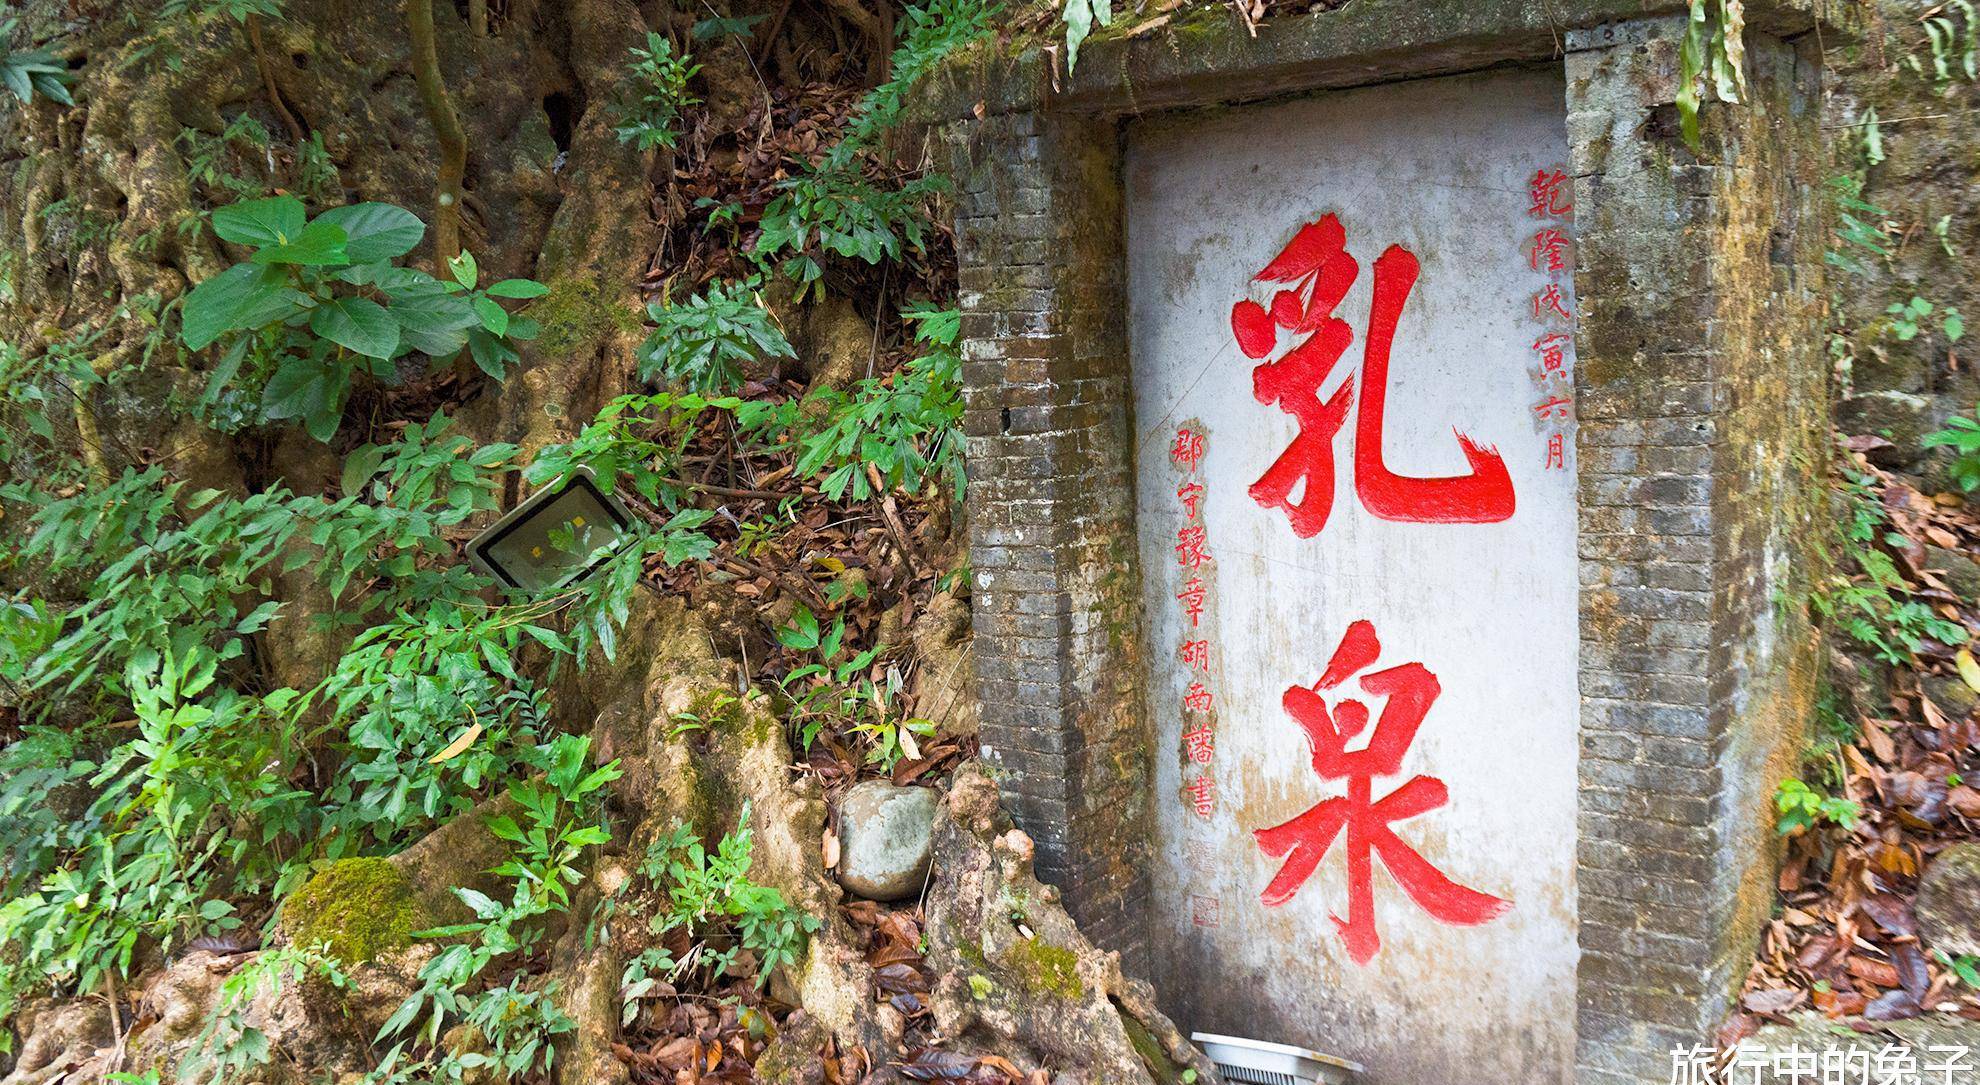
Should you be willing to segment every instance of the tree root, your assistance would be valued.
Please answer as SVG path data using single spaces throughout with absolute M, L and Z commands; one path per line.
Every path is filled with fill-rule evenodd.
M 1123 975 L 1117 954 L 1099 951 L 1081 934 L 1060 903 L 1057 889 L 1038 882 L 1032 871 L 1033 845 L 999 812 L 997 787 L 984 770 L 972 763 L 957 774 L 936 827 L 934 877 L 928 896 L 929 961 L 938 977 L 931 1004 L 940 1034 L 961 1051 L 1002 1055 L 1017 1064 L 1045 1066 L 1060 1075 L 1054 1081 L 1106 1083 L 1150 1082 L 1166 1085 L 1194 1069 L 1197 1081 L 1216 1082 L 1215 1068 L 1157 1008 L 1148 985 Z

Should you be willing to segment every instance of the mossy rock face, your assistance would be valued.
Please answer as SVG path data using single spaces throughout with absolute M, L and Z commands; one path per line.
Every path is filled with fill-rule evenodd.
M 556 357 L 601 338 L 615 329 L 630 335 L 639 335 L 643 329 L 641 314 L 597 283 L 581 277 L 565 277 L 548 283 L 549 292 L 530 307 L 527 315 L 540 324 L 542 331 L 535 345 L 536 352 L 546 357 Z
M 1076 971 L 1078 956 L 1072 949 L 1047 944 L 1040 938 L 1018 940 L 1009 951 L 1010 963 L 1024 984 L 1034 989 L 1066 999 L 1077 1000 L 1084 996 L 1085 988 Z
M 412 933 L 428 925 L 416 900 L 415 889 L 396 865 L 384 858 L 348 858 L 324 863 L 284 901 L 281 929 L 292 943 L 305 946 L 328 945 L 330 954 L 347 963 L 365 962 L 412 943 Z

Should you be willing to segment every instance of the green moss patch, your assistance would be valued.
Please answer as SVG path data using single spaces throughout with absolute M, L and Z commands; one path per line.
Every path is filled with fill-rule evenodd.
M 1030 988 L 1067 999 L 1078 999 L 1084 996 L 1084 986 L 1076 971 L 1077 955 L 1069 949 L 1047 944 L 1041 939 L 1034 938 L 1021 941 L 1011 947 L 1010 963 L 1023 983 Z
M 595 282 L 576 277 L 566 277 L 548 283 L 549 292 L 527 308 L 526 315 L 541 324 L 541 332 L 534 349 L 544 356 L 559 356 L 598 340 L 615 328 L 637 336 L 643 327 L 641 314 Z
M 348 858 L 322 864 L 313 875 L 284 900 L 281 928 L 293 943 L 306 946 L 325 944 L 332 955 L 347 963 L 365 962 L 411 943 L 412 932 L 424 926 L 413 887 L 396 865 L 382 858 Z

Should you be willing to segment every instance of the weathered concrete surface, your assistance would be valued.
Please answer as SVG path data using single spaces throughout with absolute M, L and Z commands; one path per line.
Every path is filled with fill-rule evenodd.
M 1536 232 L 1563 224 L 1529 216 L 1528 179 L 1567 160 L 1560 71 L 1545 69 L 1384 85 L 1281 104 L 1139 122 L 1128 129 L 1127 221 L 1140 541 L 1160 849 L 1153 899 L 1157 988 L 1196 1028 L 1314 1047 L 1367 1064 L 1370 1084 L 1572 1080 L 1574 1051 L 1577 584 L 1573 458 L 1551 470 L 1533 406 L 1544 399 L 1533 342 L 1567 324 L 1534 317 L 1533 298 L 1549 282 L 1526 253 Z M 1277 287 L 1251 282 L 1302 226 L 1336 213 L 1360 271 L 1337 313 L 1354 335 L 1321 396 L 1351 384 L 1357 411 L 1372 390 L 1362 364 L 1377 257 L 1394 244 L 1416 255 L 1422 270 L 1403 308 L 1390 360 L 1381 454 L 1388 469 L 1408 476 L 1464 476 L 1469 470 L 1454 428 L 1502 456 L 1517 506 L 1502 523 L 1422 523 L 1380 518 L 1362 498 L 1354 413 L 1331 444 L 1332 508 L 1319 533 L 1301 539 L 1282 509 L 1264 507 L 1247 492 L 1301 431 L 1291 414 L 1254 396 L 1253 365 L 1233 340 L 1231 306 L 1247 296 L 1269 305 Z M 1308 737 L 1281 704 L 1288 687 L 1318 682 L 1351 622 L 1371 621 L 1383 650 L 1372 670 L 1420 662 L 1442 686 L 1397 774 L 1373 780 L 1376 801 L 1421 773 L 1447 786 L 1449 802 L 1394 826 L 1403 840 L 1455 881 L 1512 902 L 1503 916 L 1473 928 L 1439 923 L 1384 874 L 1373 880 L 1379 951 L 1365 965 L 1352 961 L 1331 917 L 1351 915 L 1341 844 L 1287 903 L 1269 908 L 1260 897 L 1285 860 L 1265 854 L 1251 835 L 1347 792 L 1347 780 L 1321 778 L 1309 763 Z M 1187 480 L 1169 456 L 1179 428 L 1207 435 L 1203 466 Z M 1206 528 L 1211 562 L 1194 572 L 1179 565 L 1178 531 Z M 1194 575 L 1208 592 L 1201 624 L 1191 623 L 1176 593 Z M 1183 787 L 1203 772 L 1216 783 L 1215 808 L 1200 816 Z M 1215 731 L 1208 766 L 1190 760 L 1183 732 Z M 1203 639 L 1212 659 L 1203 669 L 1178 660 L 1178 646 Z M 1204 488 L 1199 519 L 1188 517 L 1176 491 L 1191 482 Z M 1191 684 L 1213 696 L 1211 712 L 1184 711 Z M 1379 714 L 1386 702 L 1350 683 L 1340 690 Z

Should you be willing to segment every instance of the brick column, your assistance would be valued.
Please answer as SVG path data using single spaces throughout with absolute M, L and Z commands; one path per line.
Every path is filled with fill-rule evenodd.
M 1824 487 L 1827 425 L 1819 296 L 1823 222 L 1819 209 L 1818 59 L 1808 47 L 1748 31 L 1749 71 L 1756 101 L 1705 106 L 1705 153 L 1694 157 L 1679 139 L 1675 100 L 1680 17 L 1571 31 L 1567 38 L 1568 134 L 1577 190 L 1581 511 L 1582 743 L 1578 878 L 1580 942 L 1577 1080 L 1608 1085 L 1668 1079 L 1671 1049 L 1703 1042 L 1731 1006 L 1773 899 L 1772 784 L 1792 767 L 1816 669 L 1815 639 L 1797 599 Z
M 1121 951 L 1131 970 L 1141 972 L 1151 833 L 1148 788 L 1149 728 L 1139 702 L 1140 644 L 1124 296 L 1119 136 L 1112 123 L 1018 113 L 958 125 L 949 131 L 956 183 L 969 486 L 967 493 L 983 757 L 999 775 L 1007 808 L 1037 843 L 1037 872 L 1064 891 L 1072 913 L 1096 944 Z

